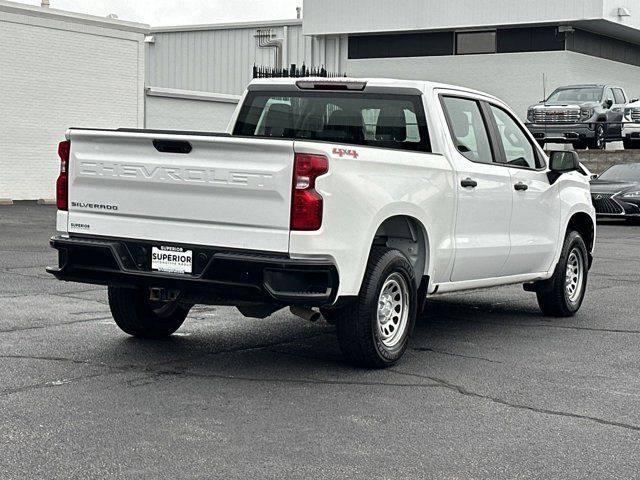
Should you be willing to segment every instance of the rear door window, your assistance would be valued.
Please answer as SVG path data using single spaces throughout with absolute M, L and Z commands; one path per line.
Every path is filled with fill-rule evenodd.
M 255 91 L 248 94 L 240 112 L 233 135 L 270 138 L 310 140 L 430 152 L 431 148 L 426 120 L 421 95 L 369 94 L 362 92 L 318 92 L 312 91 L 290 92 L 263 92 Z
M 486 124 L 480 109 L 480 105 L 478 101 L 472 99 L 444 96 L 442 100 L 453 141 L 457 150 L 465 157 L 471 161 L 483 163 L 493 163 L 495 159 L 491 148 Z

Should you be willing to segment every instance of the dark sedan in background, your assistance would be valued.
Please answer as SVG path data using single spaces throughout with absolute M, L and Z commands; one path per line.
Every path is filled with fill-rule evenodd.
M 594 207 L 598 216 L 620 217 L 640 219 L 640 163 L 614 165 L 591 182 L 591 194 Z

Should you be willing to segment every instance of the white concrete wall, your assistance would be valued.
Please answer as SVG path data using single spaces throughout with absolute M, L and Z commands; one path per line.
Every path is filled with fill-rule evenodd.
M 157 129 L 199 131 L 209 131 L 220 132 L 225 131 L 237 104 L 225 102 L 219 102 L 191 99 L 148 96 L 146 104 L 147 113 L 146 128 Z
M 555 24 L 562 23 L 572 23 L 576 21 L 605 20 L 614 25 L 622 25 L 634 28 L 640 28 L 640 10 L 637 0 L 447 0 L 404 0 L 400 1 L 378 0 L 304 0 L 304 20 L 303 31 L 305 35 L 318 35 L 462 28 L 489 26 L 543 23 Z M 633 16 L 621 18 L 616 15 L 618 6 L 628 6 Z
M 0 123 L 0 197 L 16 200 L 51 199 L 55 197 L 55 183 L 59 170 L 57 147 L 69 126 L 116 128 L 114 127 L 142 127 L 144 120 L 144 33 L 95 26 L 62 16 L 58 17 L 31 15 L 29 8 L 23 12 L 2 10 L 0 6 Z
M 346 60 L 346 69 L 349 76 L 364 77 L 386 77 L 444 82 L 476 89 L 498 96 L 510 105 L 522 119 L 526 116 L 526 107 L 543 99 L 543 72 L 546 78 L 547 95 L 558 86 L 583 83 L 612 83 L 622 86 L 632 96 L 640 95 L 640 67 L 620 63 L 571 52 L 546 52 L 430 57 L 370 59 Z

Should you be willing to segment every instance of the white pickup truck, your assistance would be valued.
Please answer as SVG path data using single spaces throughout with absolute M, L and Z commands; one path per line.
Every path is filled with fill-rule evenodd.
M 246 316 L 263 318 L 286 306 L 303 318 L 316 319 L 321 315 L 336 326 L 340 347 L 349 359 L 367 367 L 392 366 L 404 353 L 416 319 L 429 295 L 516 283 L 535 293 L 544 314 L 570 317 L 580 308 L 585 293 L 595 237 L 595 217 L 586 176 L 582 173 L 575 152 L 553 152 L 549 159 L 510 109 L 498 98 L 468 89 L 426 82 L 373 79 L 277 79 L 254 81 L 248 87 L 226 133 L 210 133 L 171 131 L 70 129 L 59 148 L 62 168 L 57 184 L 57 234 L 50 243 L 59 253 L 59 265 L 47 270 L 61 280 L 107 285 L 111 311 L 118 326 L 128 334 L 151 339 L 170 335 L 180 327 L 193 304 L 234 305 Z

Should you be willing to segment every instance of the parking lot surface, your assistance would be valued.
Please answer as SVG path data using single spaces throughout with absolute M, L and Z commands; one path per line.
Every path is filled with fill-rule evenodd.
M 245 319 L 231 307 L 196 307 L 177 334 L 165 341 L 140 341 L 124 335 L 111 320 L 104 288 L 56 281 L 44 272 L 45 265 L 56 263 L 56 254 L 48 246 L 48 237 L 54 233 L 54 208 L 24 203 L 0 210 L 0 478 L 443 478 L 452 479 L 579 478 L 637 478 L 640 465 L 640 226 L 614 222 L 599 225 L 596 257 L 585 302 L 577 317 L 567 319 L 550 319 L 540 315 L 534 295 L 517 286 L 442 296 L 429 300 L 427 312 L 419 319 L 407 356 L 396 367 L 382 371 L 361 370 L 343 363 L 331 325 L 306 323 L 284 310 L 265 320 Z

